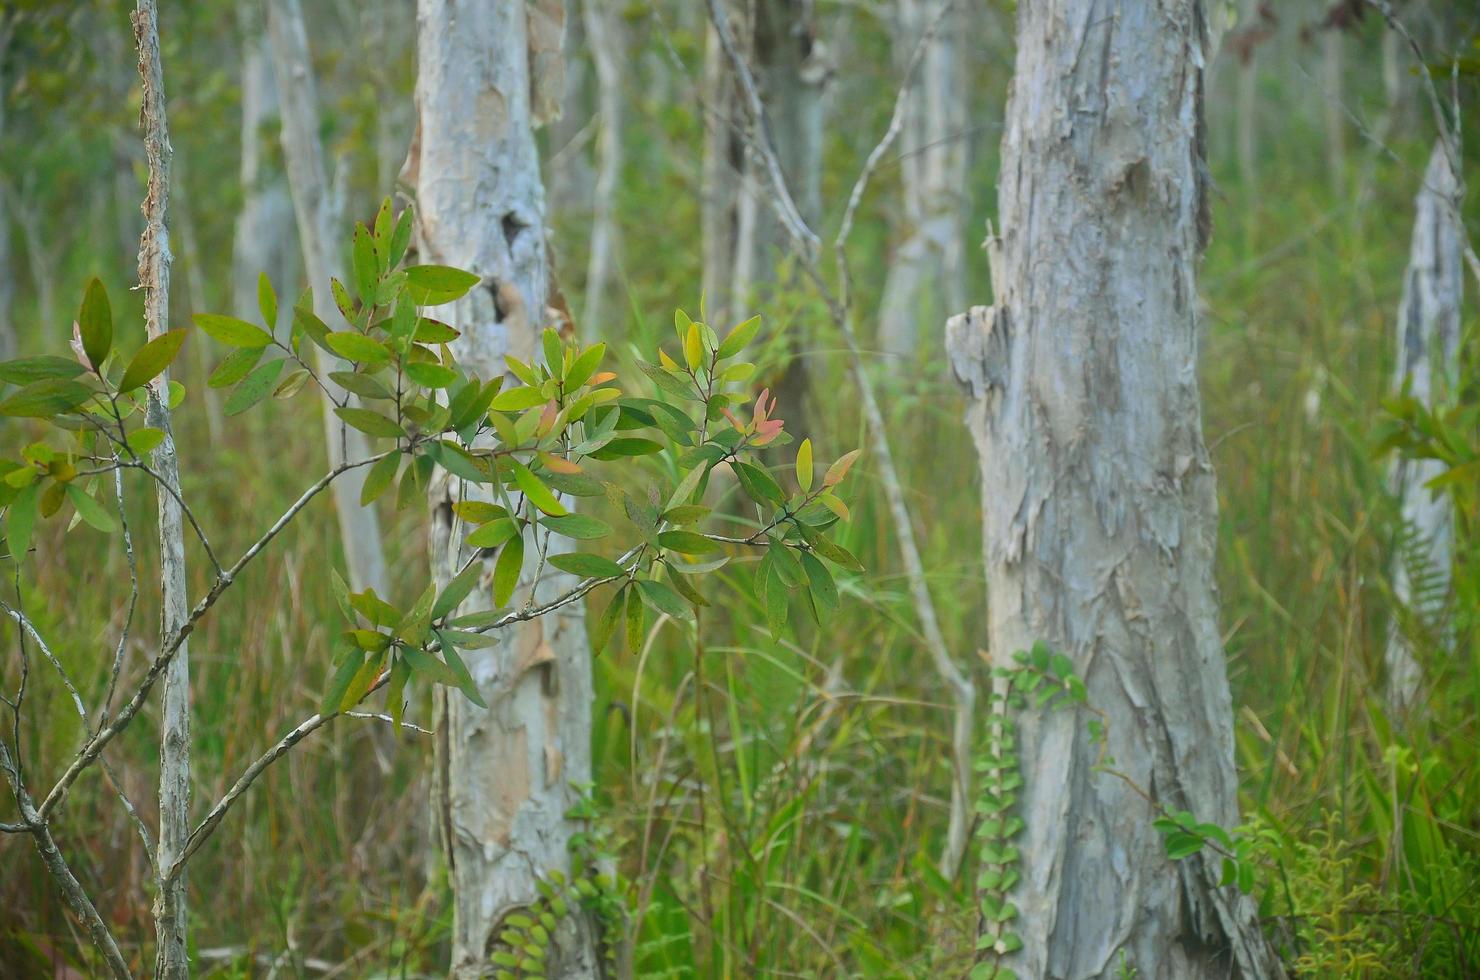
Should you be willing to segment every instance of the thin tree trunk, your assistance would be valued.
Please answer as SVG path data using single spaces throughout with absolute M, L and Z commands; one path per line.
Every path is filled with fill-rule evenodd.
M 160 821 L 155 866 L 161 875 L 154 905 L 157 948 L 155 977 L 165 980 L 189 977 L 187 887 L 184 873 L 170 882 L 163 875 L 182 855 L 189 832 L 189 660 L 186 646 L 182 641 L 165 674 L 162 699 L 160 765 Z M 143 207 L 145 226 L 138 253 L 138 278 L 145 291 L 145 325 L 150 339 L 163 335 L 169 328 L 170 247 L 168 225 L 168 201 L 172 150 L 169 141 L 155 0 L 138 0 L 132 19 L 138 52 L 138 67 L 142 83 L 142 119 L 149 180 Z M 153 457 L 154 467 L 168 488 L 157 488 L 163 612 L 161 624 L 161 646 L 179 630 L 189 615 L 178 463 L 171 427 L 167 373 L 163 373 L 148 385 L 147 422 L 165 434 Z
M 10 222 L 4 190 L 0 187 L 0 360 L 13 359 L 18 353 L 18 339 L 13 318 L 14 290 L 15 278 L 12 262 Z M 0 139 L 3 139 L 5 118 L 6 66 L 10 40 L 13 34 L 16 13 L 0 14 Z
M 270 47 L 265 30 L 258 26 L 251 34 L 244 31 L 241 82 L 241 147 L 240 180 L 243 196 L 234 231 L 232 265 L 233 311 L 248 318 L 258 307 L 258 282 L 260 274 L 266 272 L 277 289 L 287 293 L 298 280 L 300 267 L 293 203 L 287 181 L 279 168 L 269 166 L 268 140 L 280 130 L 280 106 Z M 280 303 L 278 322 L 269 326 L 276 329 L 288 326 L 292 317 L 291 303 Z
M 1323 90 L 1323 116 L 1326 135 L 1327 162 L 1330 182 L 1334 192 L 1340 196 L 1344 187 L 1347 155 L 1347 123 L 1346 112 L 1342 101 L 1345 97 L 1344 84 L 1343 54 L 1346 39 L 1341 29 L 1332 28 L 1321 31 L 1321 86 Z
M 189 194 L 179 192 L 188 185 L 177 164 L 178 184 L 175 196 L 175 208 L 185 264 L 186 295 L 190 310 L 201 311 L 208 308 L 204 290 L 202 262 L 191 211 L 189 207 Z M 212 445 L 220 445 L 225 433 L 220 391 L 201 383 L 198 394 L 203 399 L 209 437 Z M 210 371 L 204 334 L 196 334 L 192 353 L 196 375 L 203 380 L 209 376 Z
M 894 359 L 915 361 L 921 351 L 918 323 L 940 323 L 946 313 L 964 305 L 964 218 L 969 208 L 966 192 L 966 100 L 962 98 L 957 43 L 963 18 L 949 11 L 923 56 L 911 92 L 911 106 L 902 147 L 906 235 L 890 265 L 881 302 L 879 347 Z M 898 0 L 897 62 L 906 64 L 925 29 L 936 20 L 936 9 L 946 0 Z
M 1394 386 L 1432 409 L 1440 406 L 1457 390 L 1463 285 L 1462 230 L 1455 225 L 1462 191 L 1442 142 L 1435 145 L 1416 201 L 1411 250 L 1397 320 Z M 1453 544 L 1453 504 L 1445 490 L 1430 490 L 1425 484 L 1445 471 L 1440 460 L 1399 460 L 1390 475 L 1400 506 L 1403 543 L 1393 565 L 1393 589 L 1400 604 L 1408 609 L 1418 629 L 1442 637 L 1445 633 Z M 1419 700 L 1424 676 L 1407 633 L 1396 619 L 1390 625 L 1385 657 L 1388 670 L 1387 696 L 1390 707 L 1400 715 L 1409 712 Z
M 743 116 L 733 77 L 712 24 L 706 28 L 703 98 L 705 118 L 701 195 L 702 270 L 702 293 L 706 314 L 710 321 L 722 325 L 730 323 L 731 284 L 736 260 L 736 243 L 739 231 L 738 188 L 745 169 L 744 129 Z
M 1200 0 L 1105 8 L 1091 0 L 1043 0 L 1019 6 L 1015 76 L 1008 103 L 998 194 L 1003 237 L 992 255 L 997 304 L 952 319 L 947 341 L 954 368 L 974 396 L 967 420 L 980 455 L 991 657 L 1001 666 L 1040 640 L 1071 658 L 1106 726 L 1106 750 L 1128 782 L 1095 770 L 1098 754 L 1082 714 L 1024 710 L 1019 718 L 1021 879 L 1009 896 L 1020 912 L 1011 925 L 1025 945 L 1001 965 L 1033 978 L 1110 978 L 1126 966 L 1144 980 L 1281 977 L 1282 968 L 1260 932 L 1254 902 L 1218 882 L 1218 855 L 1203 852 L 1173 863 L 1153 821 L 1160 813 L 1144 796 L 1229 828 L 1238 823 L 1231 701 L 1220 639 L 1213 570 L 1217 515 L 1214 476 L 1202 436 L 1197 378 L 1196 266 L 1208 228 L 1203 152 L 1202 71 L 1208 46 Z
M 621 15 L 615 0 L 582 0 L 586 37 L 595 70 L 599 129 L 597 137 L 597 169 L 590 227 L 589 256 L 582 318 L 590 335 L 609 337 L 615 334 L 607 320 L 611 316 L 609 304 L 615 290 L 620 248 L 619 230 L 616 219 L 616 198 L 622 168 L 623 104 L 623 66 L 627 49 Z
M 420 261 L 457 266 L 482 276 L 482 284 L 442 314 L 463 334 L 455 344 L 460 364 L 487 379 L 505 372 L 504 355 L 534 359 L 549 285 L 544 200 L 534 129 L 541 119 L 534 107 L 550 104 L 552 8 L 468 0 L 418 0 L 417 138 L 404 175 L 416 191 Z M 581 607 L 575 603 L 550 616 L 515 626 L 495 646 L 467 657 L 468 667 L 490 709 L 479 708 L 460 695 L 438 696 L 434 817 L 452 881 L 454 900 L 452 975 L 481 977 L 506 917 L 536 900 L 539 880 L 570 865 L 569 842 L 579 827 L 565 816 L 578 795 L 573 787 L 590 779 L 591 670 Z M 450 502 L 476 490 L 442 473 L 434 485 L 431 551 L 434 575 L 444 583 L 469 556 Z M 600 975 L 594 922 L 575 909 L 554 931 L 546 976 L 587 979 Z M 542 598 L 567 588 L 572 580 L 547 568 L 537 590 Z M 531 583 L 524 581 L 514 595 L 516 606 L 526 601 Z M 469 604 L 487 604 L 487 589 L 479 589 Z
M 343 250 L 337 243 L 343 238 L 323 160 L 317 100 L 300 0 L 270 0 L 268 26 L 282 116 L 282 141 L 305 270 L 313 292 L 314 312 L 327 321 L 337 315 L 330 291 L 330 278 L 343 278 Z M 359 503 L 365 469 L 350 470 L 334 483 L 333 491 L 351 584 L 357 591 L 373 587 L 379 595 L 387 595 L 388 585 L 377 512 Z M 325 377 L 324 420 L 330 467 L 370 456 L 367 437 L 343 424 L 332 412 L 333 400 L 349 397 Z M 322 374 L 339 369 L 337 360 L 319 350 L 318 361 Z

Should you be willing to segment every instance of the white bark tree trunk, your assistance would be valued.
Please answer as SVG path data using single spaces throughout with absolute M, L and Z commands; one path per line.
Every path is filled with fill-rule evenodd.
M 1449 156 L 1441 140 L 1434 148 L 1416 202 L 1411 249 L 1396 326 L 1395 391 L 1407 387 L 1411 396 L 1429 407 L 1439 407 L 1459 384 L 1459 354 L 1464 270 L 1462 260 L 1463 231 L 1455 222 L 1462 188 L 1450 165 Z M 1400 506 L 1403 543 L 1393 564 L 1393 587 L 1397 599 L 1409 611 L 1419 629 L 1443 636 L 1451 572 L 1454 518 L 1448 493 L 1428 489 L 1425 484 L 1445 471 L 1439 460 L 1399 460 L 1395 464 L 1390 478 Z M 1390 626 L 1385 658 L 1388 670 L 1387 695 L 1390 707 L 1404 714 L 1419 700 L 1424 674 L 1402 625 L 1395 619 Z
M 162 697 L 160 763 L 160 819 L 154 866 L 161 876 L 153 908 L 157 942 L 155 977 L 161 980 L 181 980 L 189 976 L 187 898 L 187 881 L 183 873 L 170 882 L 163 876 L 182 855 L 189 832 L 190 737 L 189 732 L 189 657 L 183 641 L 165 673 Z M 156 7 L 153 0 L 139 0 L 132 16 L 142 88 L 141 118 L 148 165 L 148 182 L 143 208 L 145 227 L 138 249 L 138 278 L 145 292 L 146 331 L 151 341 L 169 330 L 170 251 L 168 217 L 171 150 L 167 124 Z M 164 438 L 153 454 L 153 466 L 169 489 L 157 488 L 162 600 L 161 647 L 188 619 L 189 607 L 185 569 L 184 526 L 177 459 L 168 400 L 168 372 L 149 383 L 146 408 L 148 424 L 164 432 Z
M 505 372 L 504 355 L 535 358 L 548 288 L 544 193 L 533 131 L 541 119 L 533 107 L 550 104 L 548 58 L 550 5 L 543 11 L 520 2 L 485 3 L 474 0 L 418 0 L 417 136 L 405 176 L 416 191 L 420 260 L 471 270 L 484 282 L 443 314 L 462 334 L 456 344 L 459 362 L 485 379 Z M 467 665 L 490 708 L 484 711 L 456 693 L 439 697 L 437 766 L 433 806 L 454 892 L 453 976 L 481 976 L 505 917 L 537 899 L 536 883 L 554 869 L 570 869 L 569 840 L 579 826 L 564 816 L 578 797 L 573 785 L 589 780 L 592 679 L 581 605 L 573 604 L 552 615 L 511 628 L 495 647 L 467 654 Z M 552 943 L 547 977 L 588 978 L 600 975 L 593 921 L 578 911 L 562 921 Z M 449 503 L 468 490 L 444 475 L 435 484 L 432 547 L 433 573 L 444 582 L 468 556 Z M 538 589 L 541 599 L 570 587 L 572 580 L 547 568 Z M 526 580 L 513 597 L 517 606 L 529 594 Z M 486 587 L 474 593 L 488 603 Z
M 279 102 L 270 49 L 265 31 L 260 34 L 244 36 L 241 84 L 241 152 L 240 175 L 243 198 L 233 234 L 233 311 L 247 317 L 257 308 L 258 276 L 265 271 L 277 289 L 286 293 L 300 278 L 293 202 L 282 169 L 269 165 L 269 135 L 279 130 Z M 291 321 L 291 302 L 280 303 L 279 322 L 271 327 L 286 327 Z
M 15 281 L 11 247 L 10 221 L 4 189 L 0 186 L 0 360 L 8 360 L 18 355 L 18 339 L 13 319 L 14 287 Z M 5 118 L 6 66 L 10 41 L 13 34 L 16 13 L 0 15 L 0 139 L 3 139 Z
M 716 324 L 728 324 L 730 316 L 730 291 L 736 263 L 736 242 L 739 234 L 738 189 L 745 170 L 744 116 L 733 78 L 713 25 L 706 27 L 703 90 L 705 121 L 701 187 L 702 293 L 708 318 Z M 749 34 L 736 31 L 743 38 Z
M 620 238 L 616 215 L 616 199 L 622 167 L 623 109 L 623 64 L 626 57 L 625 31 L 616 0 L 582 0 L 582 10 L 587 43 L 592 57 L 596 83 L 596 100 L 599 128 L 596 139 L 597 163 L 590 228 L 589 253 L 582 319 L 588 331 L 604 337 L 614 336 L 614 332 L 606 321 L 611 316 L 609 303 L 615 291 L 617 266 L 620 258 Z
M 1196 266 L 1207 229 L 1202 110 L 1206 31 L 1200 0 L 1103 6 L 1090 0 L 1043 0 L 1019 6 L 1015 76 L 1008 104 L 998 191 L 1002 238 L 992 253 L 997 303 L 951 320 L 947 342 L 955 370 L 974 395 L 968 419 L 981 459 L 991 657 L 1002 666 L 1039 640 L 1070 657 L 1107 725 L 1108 753 L 1126 776 L 1163 806 L 1232 828 L 1238 821 L 1231 700 L 1221 646 L 1213 571 L 1216 519 L 1215 480 L 1202 436 L 1197 378 Z M 1217 884 L 1220 863 L 1213 853 L 1170 862 L 1150 804 L 1126 782 L 1093 770 L 1098 756 L 1081 715 L 1028 710 L 1020 718 L 1021 879 L 1011 895 L 1024 948 L 1003 962 L 1021 977 L 1112 978 L 1124 959 L 1142 980 L 1282 976 L 1280 965 L 1260 933 L 1253 901 Z
M 896 360 L 916 360 L 920 352 L 919 323 L 940 323 L 946 313 L 964 306 L 964 219 L 970 208 L 966 191 L 967 147 L 965 138 L 967 101 L 962 96 L 957 46 L 964 18 L 949 10 L 922 58 L 910 92 L 911 106 L 901 144 L 905 237 L 892 258 L 882 297 L 878 333 L 880 349 Z M 935 20 L 942 0 L 897 0 L 896 63 L 907 66 L 922 35 Z
M 323 160 L 316 91 L 300 0 L 270 0 L 268 26 L 282 119 L 281 136 L 305 270 L 313 291 L 315 312 L 326 321 L 337 316 L 329 285 L 331 278 L 343 278 L 343 249 L 338 243 L 344 239 Z M 373 588 L 382 596 L 389 594 L 378 518 L 374 510 L 359 504 L 365 469 L 350 470 L 334 482 L 333 492 L 351 585 L 357 590 Z M 344 393 L 325 377 L 324 420 L 330 467 L 370 456 L 367 437 L 343 424 L 333 413 L 329 392 L 342 399 Z M 318 350 L 318 362 L 322 375 L 337 369 L 337 360 Z

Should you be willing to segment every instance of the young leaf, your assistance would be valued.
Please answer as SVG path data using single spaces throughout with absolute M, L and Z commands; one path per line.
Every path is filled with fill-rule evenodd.
M 178 353 L 186 337 L 185 329 L 177 329 L 168 331 L 145 344 L 132 358 L 122 377 L 118 389 L 121 393 L 131 391 L 151 381 L 166 369 Z
M 431 609 L 431 620 L 438 620 L 452 612 L 466 597 L 478 583 L 483 567 L 480 561 L 472 561 L 444 588 Z
M 367 304 L 372 304 L 378 276 L 378 265 L 375 254 L 374 244 L 369 231 L 363 223 L 358 223 L 353 237 L 352 254 L 353 274 L 357 291 L 362 301 Z
M 840 483 L 846 476 L 853 464 L 861 453 L 861 449 L 855 449 L 836 460 L 829 468 L 824 477 L 823 486 L 832 487 Z
M 260 328 L 244 320 L 224 315 L 198 313 L 193 316 L 194 323 L 205 333 L 217 341 L 228 346 L 239 348 L 264 348 L 272 343 L 272 336 Z
M 804 439 L 798 448 L 796 460 L 796 476 L 800 490 L 804 494 L 811 490 L 813 478 L 813 462 L 812 447 L 809 439 Z
M 758 331 L 760 324 L 760 316 L 754 316 L 732 328 L 720 345 L 717 353 L 718 359 L 724 359 L 735 355 L 748 345 Z
M 551 490 L 523 464 L 513 459 L 511 462 L 516 482 L 520 489 L 539 510 L 552 517 L 561 517 L 568 513 Z
M 98 278 L 94 277 L 87 284 L 77 322 L 84 352 L 93 368 L 98 371 L 111 350 L 113 337 L 113 327 L 110 304 L 104 286 Z

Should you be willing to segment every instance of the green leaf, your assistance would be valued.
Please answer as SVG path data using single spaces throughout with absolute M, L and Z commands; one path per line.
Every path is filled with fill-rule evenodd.
M 464 295 L 481 280 L 478 276 L 460 269 L 438 265 L 411 266 L 406 269 L 408 293 L 416 304 L 423 306 L 434 306 L 453 301 Z
M 618 563 L 609 558 L 589 553 L 572 552 L 552 555 L 548 557 L 548 563 L 557 569 L 586 578 L 609 578 L 624 575 L 626 571 Z
M 824 477 L 823 486 L 828 487 L 834 487 L 843 480 L 861 452 L 858 448 L 837 459 L 829 468 Z
M 605 461 L 625 457 L 634 457 L 654 454 L 662 451 L 663 447 L 660 443 L 648 439 L 633 438 L 615 439 L 589 454 L 592 458 Z
M 582 352 L 572 364 L 564 379 L 564 389 L 568 392 L 578 389 L 593 375 L 602 362 L 607 346 L 603 343 L 598 343 Z
M 820 611 L 830 613 L 836 609 L 839 603 L 839 598 L 835 581 L 825 565 L 811 553 L 803 552 L 800 556 L 800 562 L 806 574 L 810 591 Z
M 394 400 L 394 394 L 379 380 L 368 374 L 352 371 L 335 371 L 329 373 L 328 378 L 341 387 L 363 398 L 374 400 Z
M 1182 859 L 1200 851 L 1203 847 L 1205 842 L 1203 838 L 1192 834 L 1179 831 L 1168 835 L 1166 842 L 1166 846 L 1168 858 L 1175 861 Z
M 502 412 L 515 412 L 545 404 L 548 400 L 537 387 L 525 386 L 521 386 L 502 391 L 494 398 L 489 406 L 491 410 Z
M 54 378 L 33 383 L 19 389 L 0 402 L 0 416 L 32 418 L 49 418 L 72 411 L 88 400 L 93 394 L 92 390 L 79 382 Z
M 394 481 L 401 463 L 401 455 L 397 453 L 389 455 L 373 464 L 366 475 L 361 491 L 360 500 L 361 506 L 367 506 L 386 492 Z
M 487 710 L 488 705 L 481 695 L 468 669 L 447 634 L 438 631 L 434 632 L 442 646 L 442 654 L 448 668 L 456 678 L 456 686 L 472 703 Z
M 691 614 L 690 606 L 670 587 L 654 580 L 638 580 L 637 585 L 645 602 L 657 611 L 679 619 L 688 618 Z
M 581 514 L 568 514 L 562 517 L 547 517 L 542 519 L 540 523 L 556 533 L 569 538 L 583 540 L 597 539 L 612 533 L 612 528 L 603 521 Z
M 208 385 L 213 388 L 221 388 L 231 386 L 244 378 L 260 360 L 265 349 L 260 347 L 235 350 L 227 355 L 208 378 Z
M 6 536 L 12 557 L 19 562 L 29 550 L 33 528 L 38 515 L 39 484 L 34 483 L 21 490 L 7 508 L 6 519 Z
M 273 343 L 273 337 L 259 327 L 241 319 L 223 315 L 198 313 L 193 316 L 194 323 L 205 333 L 217 341 L 228 346 L 240 348 L 265 348 Z
M 351 683 L 364 665 L 363 653 L 355 649 L 351 655 L 345 657 L 331 678 L 320 704 L 320 714 L 329 715 L 339 712 Z
M 700 534 L 691 531 L 671 530 L 658 534 L 658 542 L 661 547 L 683 554 L 692 555 L 702 555 L 722 550 L 718 544 Z
M 38 381 L 59 379 L 64 380 L 73 378 L 85 371 L 85 367 L 74 359 L 50 355 L 0 362 L 0 381 L 17 385 L 27 385 Z
M 503 547 L 496 561 L 493 579 L 493 597 L 494 605 L 500 608 L 507 606 L 516 588 L 522 567 L 524 552 L 524 541 L 522 533 L 511 538 Z
M 375 437 L 400 437 L 406 435 L 404 429 L 393 420 L 372 410 L 352 407 L 336 407 L 333 412 L 353 428 Z
M 773 477 L 765 469 L 750 463 L 741 462 L 736 460 L 733 467 L 744 491 L 757 503 L 783 504 L 786 497 Z
M 83 488 L 69 481 L 66 485 L 66 492 L 78 514 L 84 521 L 96 529 L 108 533 L 116 531 L 118 527 L 116 520 L 101 504 L 82 490 Z
M 811 489 L 813 478 L 813 457 L 810 439 L 804 439 L 797 450 L 796 465 L 796 476 L 800 490 L 804 495 Z
M 175 329 L 167 332 L 146 343 L 133 357 L 123 375 L 118 389 L 121 393 L 131 391 L 150 382 L 167 368 L 177 355 L 186 337 L 185 329 Z
M 468 535 L 466 542 L 470 547 L 485 548 L 497 548 L 513 537 L 520 533 L 519 525 L 511 519 L 503 518 L 489 522 L 478 528 Z
M 515 460 L 511 460 L 515 480 L 520 489 L 538 509 L 550 516 L 557 517 L 565 516 L 568 512 L 561 504 L 553 492 L 544 484 L 522 463 Z
M 127 437 L 130 448 L 137 454 L 143 455 L 150 452 L 163 442 L 165 434 L 161 429 L 145 426 L 128 433 Z
M 412 231 L 413 217 L 411 208 L 405 208 L 400 214 L 390 238 L 389 253 L 387 257 L 389 266 L 397 266 L 404 257 L 410 242 Z
M 370 233 L 363 223 L 358 223 L 354 233 L 352 245 L 352 255 L 353 275 L 357 292 L 362 301 L 368 305 L 374 303 L 375 288 L 378 280 L 378 266 L 373 241 Z
M 590 638 L 593 655 L 599 655 L 608 645 L 624 610 L 625 587 L 617 590 L 592 629 Z
M 753 316 L 730 330 L 720 345 L 717 353 L 718 359 L 723 359 L 733 356 L 738 353 L 749 344 L 756 334 L 760 326 L 760 316 Z
M 505 507 L 488 502 L 477 500 L 466 500 L 453 503 L 453 511 L 465 521 L 475 524 L 485 524 L 492 521 L 509 516 Z
M 325 342 L 332 352 L 349 361 L 364 363 L 382 363 L 390 358 L 390 351 L 379 341 L 354 331 L 342 331 L 328 334 Z
M 254 406 L 269 394 L 286 363 L 283 358 L 274 358 L 263 363 L 250 372 L 235 388 L 223 408 L 223 413 L 228 416 L 237 415 Z
M 644 631 L 645 608 L 637 589 L 630 588 L 626 590 L 626 639 L 629 650 L 635 653 L 641 648 Z
M 446 388 L 458 380 L 457 372 L 445 366 L 428 362 L 412 362 L 405 365 L 405 375 L 414 382 L 424 387 L 437 389 Z
M 695 400 L 697 396 L 689 380 L 673 374 L 666 369 L 659 365 L 640 360 L 636 363 L 642 371 L 662 389 L 680 398 Z
M 278 305 L 277 298 L 269 278 L 266 273 L 262 271 L 259 275 L 258 286 L 258 296 L 259 310 L 263 318 L 263 322 L 270 329 L 276 325 L 278 316 Z
M 431 619 L 438 620 L 452 612 L 467 596 L 478 583 L 483 567 L 482 563 L 476 560 L 469 563 L 441 592 L 431 610 Z
M 87 284 L 77 321 L 85 355 L 94 369 L 100 371 L 103 362 L 111 351 L 113 339 L 113 327 L 110 303 L 103 285 L 95 276 Z
M 438 684 L 453 687 L 459 686 L 459 677 L 449 666 L 430 654 L 414 646 L 402 646 L 401 652 L 409 667 L 415 672 Z

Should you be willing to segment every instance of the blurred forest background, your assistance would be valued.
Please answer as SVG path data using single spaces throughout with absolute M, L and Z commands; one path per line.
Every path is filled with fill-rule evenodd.
M 1245 814 L 1257 843 L 1260 911 L 1303 976 L 1443 976 L 1480 974 L 1480 576 L 1476 466 L 1447 488 L 1458 509 L 1446 626 L 1436 627 L 1393 594 L 1406 538 L 1389 482 L 1395 330 L 1418 193 L 1437 131 L 1414 53 L 1364 4 L 1212 3 L 1222 42 L 1206 85 L 1214 231 L 1201 271 L 1204 419 L 1222 506 L 1218 572 Z M 658 628 L 641 651 L 597 658 L 592 835 L 629 882 L 639 976 L 959 976 L 976 922 L 968 881 L 938 874 L 949 791 L 949 693 L 931 669 L 871 460 L 863 457 L 843 541 L 869 570 L 842 579 L 843 606 L 827 630 L 798 620 L 776 641 L 742 581 L 692 629 Z M 724 307 L 729 324 L 757 312 L 779 331 L 762 358 L 791 430 L 833 447 L 866 444 L 845 352 L 814 289 L 762 229 L 754 268 L 705 246 L 706 194 L 766 195 L 764 180 L 723 144 L 724 99 L 702 5 L 688 0 L 571 0 L 566 23 L 563 116 L 541 130 L 554 271 L 579 336 L 644 351 L 666 338 L 672 308 Z M 859 327 L 885 410 L 943 631 L 959 663 L 979 674 L 985 623 L 978 473 L 941 343 L 945 317 L 992 298 L 981 241 L 994 210 L 999 139 L 1014 51 L 1011 4 L 969 0 L 948 21 L 953 80 L 939 120 L 915 111 L 862 203 L 851 245 Z M 445 970 L 449 922 L 443 873 L 428 857 L 428 738 L 339 724 L 271 770 L 191 871 L 195 958 L 200 976 L 414 976 Z M 88 277 L 103 278 L 123 330 L 144 335 L 134 275 L 144 178 L 135 56 L 126 10 L 117 2 L 8 0 L 0 10 L 0 339 L 25 354 L 64 353 L 64 332 Z M 174 318 L 209 309 L 254 316 L 257 273 L 266 267 L 286 296 L 303 283 L 263 13 L 256 3 L 163 3 L 160 17 L 173 146 Z M 197 798 L 216 798 L 235 772 L 318 704 L 338 615 L 322 568 L 340 555 L 337 525 L 323 502 L 319 520 L 297 525 L 193 639 Z M 404 0 L 304 0 L 326 157 L 344 230 L 394 192 L 412 135 L 416 11 Z M 884 130 L 930 3 L 919 0 L 818 0 L 806 6 L 817 56 L 786 83 L 815 86 L 815 104 L 793 122 L 817 137 L 811 192 L 822 229 L 835 230 L 861 164 Z M 281 512 L 325 455 L 317 403 L 301 398 L 237 420 L 200 410 L 176 418 L 189 498 L 233 550 L 234 514 Z M 96 964 L 25 839 L 0 836 L 0 976 L 93 976 Z M 94 775 L 77 785 L 68 813 L 68 844 L 106 875 L 85 883 L 126 944 L 148 945 L 148 867 L 105 785 Z M 87 650 L 97 624 L 114 623 L 123 558 L 68 550 L 22 585 L 58 649 Z M 1480 131 L 1475 75 L 1480 9 L 1470 2 L 1411 0 L 1396 7 L 1448 98 L 1453 77 L 1467 135 Z M 1406 632 L 1427 675 L 1423 703 L 1404 726 L 1386 710 L 1384 652 L 1392 628 Z M 1480 448 L 1475 304 L 1467 301 L 1451 435 L 1473 461 Z M 425 578 L 424 513 L 381 512 L 391 587 Z M 25 737 L 50 770 L 76 748 L 61 690 L 39 686 Z M 129 792 L 148 800 L 157 778 L 152 715 L 111 756 Z M 957 180 L 944 201 L 922 201 L 910 169 L 942 160 Z M 201 400 L 213 357 L 199 337 L 173 370 Z M 891 268 L 912 261 L 928 271 L 929 288 L 890 297 Z M 76 675 L 102 685 L 103 666 L 73 663 Z M 1463 176 L 1480 183 L 1473 150 Z

